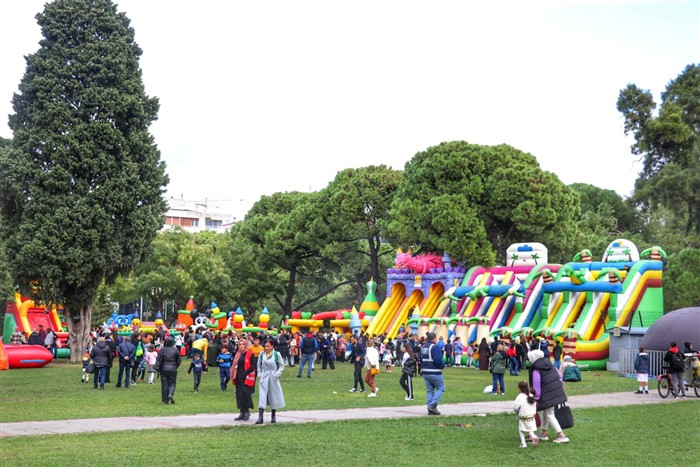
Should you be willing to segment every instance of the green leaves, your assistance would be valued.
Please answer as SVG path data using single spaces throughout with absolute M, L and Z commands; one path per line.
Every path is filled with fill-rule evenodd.
M 554 256 L 564 248 L 563 241 L 570 236 L 566 232 L 579 212 L 576 196 L 552 174 L 541 170 L 534 157 L 509 146 L 479 146 L 460 141 L 456 141 L 429 148 L 416 155 L 406 166 L 403 181 L 397 191 L 387 225 L 387 235 L 394 242 L 406 247 L 415 246 L 432 251 L 447 251 L 456 259 L 465 261 L 469 264 L 493 265 L 497 256 L 503 261 L 506 248 L 513 242 L 540 240 L 554 250 Z
M 138 61 L 141 51 L 134 42 L 134 34 L 125 15 L 118 12 L 110 0 L 71 0 L 47 4 L 44 11 L 36 16 L 44 37 L 37 52 L 27 57 L 27 70 L 13 99 L 14 114 L 8 122 L 14 133 L 11 147 L 0 160 L 0 192 L 4 220 L 2 234 L 7 243 L 12 273 L 26 292 L 29 280 L 40 280 L 42 298 L 61 303 L 75 310 L 91 303 L 103 278 L 109 282 L 132 269 L 147 253 L 150 244 L 161 225 L 166 206 L 161 194 L 168 181 L 163 163 L 147 127 L 157 118 L 158 102 L 144 93 Z
M 633 153 L 643 155 L 643 169 L 637 180 L 634 198 L 650 209 L 655 210 L 660 206 L 668 208 L 685 226 L 686 234 L 700 235 L 700 192 L 697 188 L 700 184 L 700 65 L 688 65 L 678 77 L 670 82 L 662 96 L 662 101 L 658 115 L 654 116 L 652 112 L 656 106 L 649 91 L 643 91 L 631 84 L 620 93 L 617 108 L 625 116 L 625 133 L 632 132 L 636 141 L 632 148 Z

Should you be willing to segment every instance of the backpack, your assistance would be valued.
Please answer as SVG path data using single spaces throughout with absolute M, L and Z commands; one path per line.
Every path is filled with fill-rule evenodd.
M 673 353 L 672 351 L 671 356 L 671 369 L 673 370 L 677 370 L 682 371 L 684 368 L 683 360 L 683 356 L 680 351 Z

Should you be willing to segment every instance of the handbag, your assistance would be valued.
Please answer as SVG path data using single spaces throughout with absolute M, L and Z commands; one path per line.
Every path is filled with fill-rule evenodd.
M 91 359 L 87 365 L 86 364 L 85 370 L 87 373 L 92 374 L 95 372 L 95 366 L 93 361 Z
M 556 406 L 554 412 L 555 417 L 560 425 L 561 429 L 566 429 L 570 428 L 574 426 L 574 422 L 572 414 L 570 408 L 564 403 Z
M 378 369 L 379 368 L 374 367 L 370 368 L 370 375 L 376 375 L 380 374 L 380 370 Z

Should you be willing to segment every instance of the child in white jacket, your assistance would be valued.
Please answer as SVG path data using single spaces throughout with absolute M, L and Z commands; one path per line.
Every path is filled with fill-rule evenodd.
M 535 417 L 537 409 L 534 397 L 531 393 L 527 382 L 521 381 L 518 385 L 519 393 L 514 402 L 513 409 L 518 415 L 518 423 L 520 442 L 521 440 L 520 448 L 526 448 L 527 446 L 524 434 L 527 433 L 532 441 L 533 446 L 537 447 L 539 443 L 539 439 L 535 433 L 537 428 Z

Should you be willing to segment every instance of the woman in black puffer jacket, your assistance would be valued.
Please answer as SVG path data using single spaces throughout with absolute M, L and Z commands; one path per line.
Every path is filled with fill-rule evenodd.
M 181 357 L 179 351 L 174 345 L 175 339 L 170 336 L 164 341 L 164 347 L 160 352 L 157 358 L 155 366 L 156 371 L 159 371 L 160 375 L 162 391 L 162 400 L 163 404 L 175 404 L 174 398 L 174 394 L 176 386 L 177 370 L 181 363 Z
M 554 414 L 554 410 L 556 406 L 567 401 L 567 397 L 564 391 L 560 373 L 556 369 L 548 357 L 545 358 L 543 350 L 533 350 L 528 353 L 528 359 L 532 365 L 529 371 L 530 386 L 537 401 L 538 411 L 542 411 L 542 428 L 539 436 L 540 440 L 548 440 L 547 429 L 549 425 L 559 435 L 553 441 L 556 443 L 565 443 L 570 442 L 568 438 L 563 432 Z

